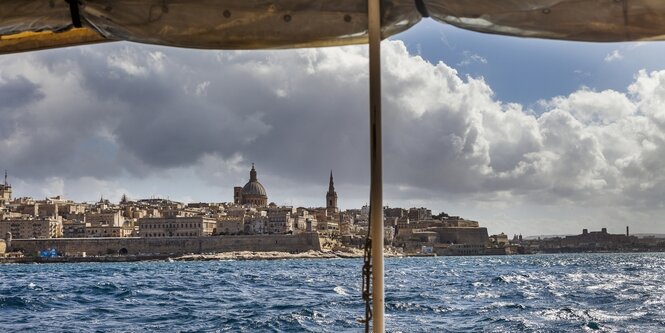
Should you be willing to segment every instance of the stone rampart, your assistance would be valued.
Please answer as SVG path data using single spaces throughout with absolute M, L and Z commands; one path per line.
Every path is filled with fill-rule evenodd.
M 126 254 L 130 255 L 147 254 L 170 254 L 177 255 L 189 253 L 205 253 L 243 251 L 265 252 L 269 251 L 292 252 L 305 252 L 311 250 L 320 250 L 320 243 L 317 233 L 304 233 L 295 235 L 250 235 L 228 236 L 177 237 L 169 238 L 63 238 L 41 239 L 13 239 L 12 244 L 12 251 L 21 251 L 26 254 L 35 254 L 42 250 L 53 248 L 60 254 L 84 252 L 89 255 Z
M 435 231 L 438 235 L 438 241 L 441 243 L 484 245 L 488 242 L 488 233 L 486 228 L 482 227 L 477 228 L 459 227 L 438 227 L 434 228 L 428 228 L 427 231 Z

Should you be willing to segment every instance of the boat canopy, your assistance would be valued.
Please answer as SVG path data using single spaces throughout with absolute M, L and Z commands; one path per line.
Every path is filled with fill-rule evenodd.
M 367 43 L 367 0 L 84 0 L 12 0 L 0 2 L 0 54 L 119 40 L 182 47 L 216 49 L 252 49 L 332 46 Z M 659 0 L 381 0 L 381 26 L 382 38 L 386 38 L 409 28 L 425 17 L 474 31 L 524 37 L 603 42 L 638 40 L 665 40 L 665 1 Z

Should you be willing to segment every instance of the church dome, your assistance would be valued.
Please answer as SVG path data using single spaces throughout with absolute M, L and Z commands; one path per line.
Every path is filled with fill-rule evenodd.
M 234 187 L 234 203 L 242 205 L 251 205 L 259 207 L 265 207 L 267 204 L 267 200 L 268 200 L 266 191 L 263 185 L 259 182 L 257 178 L 257 173 L 253 163 L 250 172 L 250 180 L 242 187 Z
M 267 196 L 266 191 L 262 184 L 258 181 L 257 177 L 257 173 L 255 169 L 253 163 L 250 172 L 250 179 L 248 183 L 243 187 L 242 192 L 242 197 L 248 199 L 252 198 L 260 200 L 256 202 L 249 201 L 249 203 L 258 203 L 261 205 L 267 205 Z M 246 199 L 242 201 L 248 202 Z
M 243 187 L 242 194 L 244 196 L 267 196 L 265 189 L 262 184 L 257 181 L 250 181 Z

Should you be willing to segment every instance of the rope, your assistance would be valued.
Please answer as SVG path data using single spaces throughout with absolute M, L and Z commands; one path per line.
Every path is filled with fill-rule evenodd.
M 69 5 L 70 10 L 70 14 L 72 21 L 72 25 L 76 28 L 81 28 L 82 26 L 81 19 L 79 11 L 79 1 L 77 0 L 65 0 Z
M 430 15 L 427 8 L 425 3 L 424 0 L 415 0 L 415 2 L 416 8 L 421 15 L 421 16 L 426 18 L 429 17 L 430 17 Z
M 365 241 L 364 252 L 362 272 L 362 297 L 365 303 L 365 318 L 361 322 L 365 322 L 365 333 L 370 333 L 370 323 L 372 319 L 372 315 L 371 300 L 372 296 L 371 291 L 371 277 L 372 273 L 371 254 L 371 237 L 370 239 L 371 231 L 371 223 L 368 223 L 368 227 L 367 234 Z M 371 215 L 370 217 L 368 221 L 371 221 Z

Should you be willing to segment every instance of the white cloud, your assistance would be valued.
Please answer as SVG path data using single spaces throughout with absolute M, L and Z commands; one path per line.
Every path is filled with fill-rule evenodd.
M 164 193 L 184 198 L 215 201 L 230 200 L 231 187 L 244 181 L 248 165 L 254 161 L 273 201 L 308 205 L 314 192 L 325 191 L 328 170 L 334 168 L 337 186 L 350 192 L 345 197 L 364 198 L 367 181 L 367 53 L 364 47 L 355 47 L 249 52 L 194 51 L 122 44 L 53 51 L 0 59 L 0 86 L 20 87 L 29 98 L 13 101 L 10 108 L 0 103 L 0 156 L 27 188 L 38 188 L 54 195 L 69 188 L 79 195 L 105 193 L 116 197 L 127 191 L 137 196 Z M 491 210 L 499 211 L 502 225 L 514 215 L 506 211 L 521 206 L 541 227 L 557 218 L 534 218 L 540 207 L 557 207 L 578 212 L 588 209 L 584 218 L 603 222 L 639 209 L 645 219 L 661 214 L 665 183 L 665 71 L 638 72 L 627 91 L 580 89 L 570 94 L 542 100 L 538 113 L 521 105 L 499 101 L 483 78 L 461 77 L 456 70 L 443 63 L 432 64 L 408 53 L 401 41 L 383 42 L 383 89 L 386 190 L 386 200 L 397 203 L 423 202 L 448 211 L 443 202 L 489 217 Z M 168 187 L 172 179 L 165 173 L 188 174 L 191 185 Z M 135 189 L 128 183 L 142 178 L 155 180 L 157 187 L 138 181 Z M 470 53 L 469 60 L 484 64 L 488 60 Z M 200 197 L 200 193 L 225 196 L 217 198 Z M 615 215 L 603 213 L 610 206 Z M 529 217 L 517 216 L 523 224 Z M 477 206 L 464 206 L 472 200 Z M 357 207 L 365 202 L 350 202 Z
M 128 74 L 135 76 L 146 76 L 148 69 L 138 64 L 138 59 L 136 59 L 136 54 L 132 52 L 128 49 L 123 50 L 125 51 L 112 54 L 107 57 L 107 62 L 110 67 L 116 68 L 121 70 Z
M 468 66 L 472 64 L 487 64 L 488 62 L 486 58 L 482 56 L 468 51 L 463 51 L 464 59 L 457 64 L 457 66 Z
M 606 55 L 606 56 L 604 59 L 605 62 L 612 62 L 614 61 L 623 59 L 623 56 L 619 50 L 613 50 L 613 51 Z
M 206 82 L 202 82 L 197 85 L 195 91 L 195 95 L 200 96 L 206 96 L 207 94 L 208 87 L 210 86 L 210 81 L 204 81 Z

